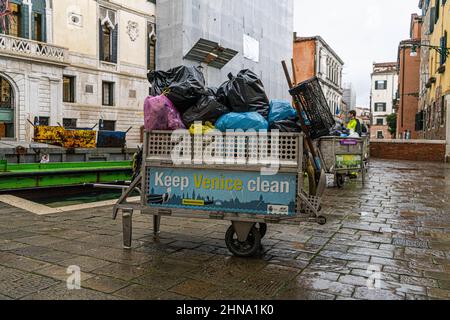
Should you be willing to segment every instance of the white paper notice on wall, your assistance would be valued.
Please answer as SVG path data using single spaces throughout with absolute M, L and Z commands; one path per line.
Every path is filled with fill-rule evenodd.
M 243 37 L 243 42 L 244 46 L 243 50 L 244 58 L 246 58 L 255 62 L 259 62 L 259 52 L 260 48 L 259 45 L 259 41 L 249 36 L 244 34 Z

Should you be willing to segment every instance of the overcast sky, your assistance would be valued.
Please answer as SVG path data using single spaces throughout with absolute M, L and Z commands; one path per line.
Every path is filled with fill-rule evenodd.
M 409 38 L 410 17 L 412 13 L 419 13 L 418 0 L 323 0 L 319 1 L 309 0 L 294 0 L 295 5 L 294 30 L 301 36 L 311 36 L 320 35 L 332 47 L 345 63 L 344 70 L 344 82 L 351 82 L 356 89 L 358 106 L 369 106 L 370 86 L 370 76 L 373 62 L 388 62 L 397 60 L 397 52 L 399 41 Z

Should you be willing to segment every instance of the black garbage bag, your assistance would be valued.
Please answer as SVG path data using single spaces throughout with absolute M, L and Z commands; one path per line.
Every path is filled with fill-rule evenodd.
M 302 132 L 301 121 L 297 118 L 298 119 L 291 119 L 283 120 L 275 122 L 270 126 L 270 130 L 279 130 L 280 132 L 297 133 Z
M 188 109 L 197 103 L 201 96 L 207 93 L 204 76 L 200 67 L 195 67 L 180 66 L 167 71 L 152 71 L 148 73 L 148 79 L 152 86 L 151 91 L 151 95 L 156 96 L 164 93 L 171 101 L 180 113 L 184 113 Z
M 209 95 L 217 98 L 218 92 L 218 88 L 216 87 L 209 87 L 206 89 L 208 94 Z
M 211 122 L 213 125 L 221 116 L 230 112 L 228 108 L 216 100 L 216 97 L 213 95 L 206 95 L 201 97 L 197 104 L 187 110 L 182 116 L 183 121 L 188 129 L 195 121 L 202 122 Z
M 247 69 L 239 72 L 235 78 L 231 73 L 228 76 L 229 80 L 222 84 L 219 88 L 217 93 L 218 101 L 230 108 L 234 112 L 240 113 L 249 112 L 257 112 L 267 119 L 269 112 L 269 100 L 267 96 L 262 82 L 255 73 Z

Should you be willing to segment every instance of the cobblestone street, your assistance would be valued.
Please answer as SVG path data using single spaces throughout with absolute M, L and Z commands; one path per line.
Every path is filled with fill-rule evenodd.
M 111 207 L 83 211 L 40 216 L 0 203 L 0 299 L 7 299 L 389 299 L 450 299 L 450 164 L 433 163 L 394 162 L 374 160 L 371 164 L 368 180 L 364 189 L 359 181 L 352 181 L 343 189 L 328 189 L 324 199 L 323 210 L 328 219 L 327 225 L 321 226 L 311 222 L 297 224 L 269 225 L 260 258 L 242 259 L 232 257 L 226 248 L 224 237 L 229 222 L 163 218 L 160 239 L 153 238 L 151 217 L 135 214 L 133 218 L 133 250 L 122 250 L 122 223 L 111 219 Z M 75 265 L 81 268 L 81 290 L 66 290 L 67 267 Z M 380 271 L 373 281 L 380 288 L 369 289 L 368 282 L 373 276 L 373 271 Z

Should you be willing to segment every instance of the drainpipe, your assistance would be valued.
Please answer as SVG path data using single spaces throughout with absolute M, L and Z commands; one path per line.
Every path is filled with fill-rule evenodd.
M 404 124 L 404 109 L 405 89 L 405 82 L 406 56 L 406 48 L 404 45 L 401 50 L 402 50 L 403 54 L 402 76 L 401 87 L 401 95 L 400 99 L 401 103 L 400 109 L 401 107 L 401 126 L 403 130 Z

